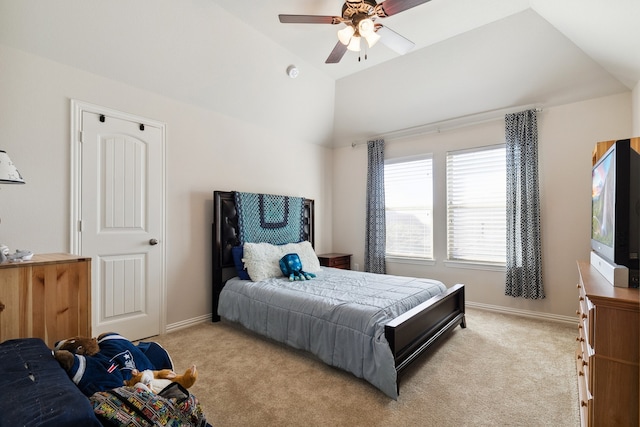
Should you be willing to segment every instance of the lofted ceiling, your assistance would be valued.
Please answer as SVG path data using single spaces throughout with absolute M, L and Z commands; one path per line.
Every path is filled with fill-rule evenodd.
M 336 80 L 335 145 L 344 145 L 369 137 L 488 111 L 533 104 L 548 107 L 628 91 L 640 81 L 640 0 L 433 0 L 393 16 L 377 21 L 415 42 L 415 48 L 402 57 L 380 43 L 368 50 L 366 61 L 354 52 L 347 52 L 339 64 L 323 63 L 337 41 L 336 32 L 344 25 L 300 24 L 281 24 L 277 14 L 341 15 L 342 0 L 278 0 L 251 3 L 234 0 L 211 0 L 220 6 L 314 67 Z
M 637 22 L 640 16 L 640 2 L 632 0 L 431 0 L 426 3 L 390 17 L 377 20 L 415 43 L 414 54 L 419 57 L 421 49 L 530 9 L 534 11 L 582 50 L 628 87 L 633 87 L 640 77 L 640 27 Z M 273 0 L 266 2 L 252 2 L 249 7 L 246 1 L 230 0 L 211 0 L 230 13 L 289 50 L 297 56 L 320 68 L 333 78 L 338 79 L 388 61 L 396 59 L 399 55 L 380 43 L 367 51 L 369 59 L 358 61 L 358 53 L 348 52 L 339 64 L 323 64 L 337 41 L 336 32 L 344 25 L 304 24 L 281 24 L 278 19 L 279 14 L 325 15 L 340 16 L 344 0 Z
M 60 0 L 53 2 L 38 0 L 0 0 L 0 43 L 103 76 L 290 135 L 296 140 L 341 147 L 375 136 L 383 136 L 462 117 L 532 105 L 547 107 L 632 91 L 640 80 L 640 0 L 434 0 L 378 21 L 416 44 L 415 49 L 401 56 L 380 42 L 367 51 L 367 59 L 358 60 L 358 53 L 347 52 L 338 64 L 324 64 L 337 42 L 337 31 L 345 25 L 280 24 L 278 14 L 340 15 L 344 0 L 189 0 L 185 1 L 167 0 Z M 295 81 L 288 79 L 283 71 L 293 62 L 301 73 Z

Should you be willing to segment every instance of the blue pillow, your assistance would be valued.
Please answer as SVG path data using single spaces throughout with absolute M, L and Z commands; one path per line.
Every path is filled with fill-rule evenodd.
M 247 271 L 244 267 L 242 260 L 243 256 L 243 246 L 236 246 L 232 248 L 232 254 L 234 262 L 238 277 L 243 280 L 250 280 L 250 278 Z

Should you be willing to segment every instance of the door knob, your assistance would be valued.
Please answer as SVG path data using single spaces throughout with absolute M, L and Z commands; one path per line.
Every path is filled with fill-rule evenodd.
M 159 243 L 158 239 L 154 238 L 153 238 L 149 240 L 149 244 L 153 246 L 153 245 L 157 245 Z

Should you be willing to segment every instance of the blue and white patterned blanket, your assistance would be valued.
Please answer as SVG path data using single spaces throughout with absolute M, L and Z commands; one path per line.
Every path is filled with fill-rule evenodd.
M 304 199 L 299 197 L 293 197 L 264 194 L 235 192 L 235 200 L 239 224 L 239 238 L 241 243 L 255 243 L 264 242 L 274 244 L 296 243 L 304 240 Z

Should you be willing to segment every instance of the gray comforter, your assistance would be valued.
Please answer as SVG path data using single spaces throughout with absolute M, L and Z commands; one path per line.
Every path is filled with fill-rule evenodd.
M 219 315 L 227 320 L 240 323 L 246 328 L 295 348 L 311 352 L 327 364 L 340 368 L 368 381 L 390 397 L 397 399 L 397 381 L 393 356 L 384 334 L 384 325 L 394 318 L 447 289 L 442 283 L 434 280 L 367 273 L 323 267 L 314 279 L 307 281 L 291 281 L 283 277 L 254 282 L 234 278 L 228 281 L 221 293 L 218 310 Z

